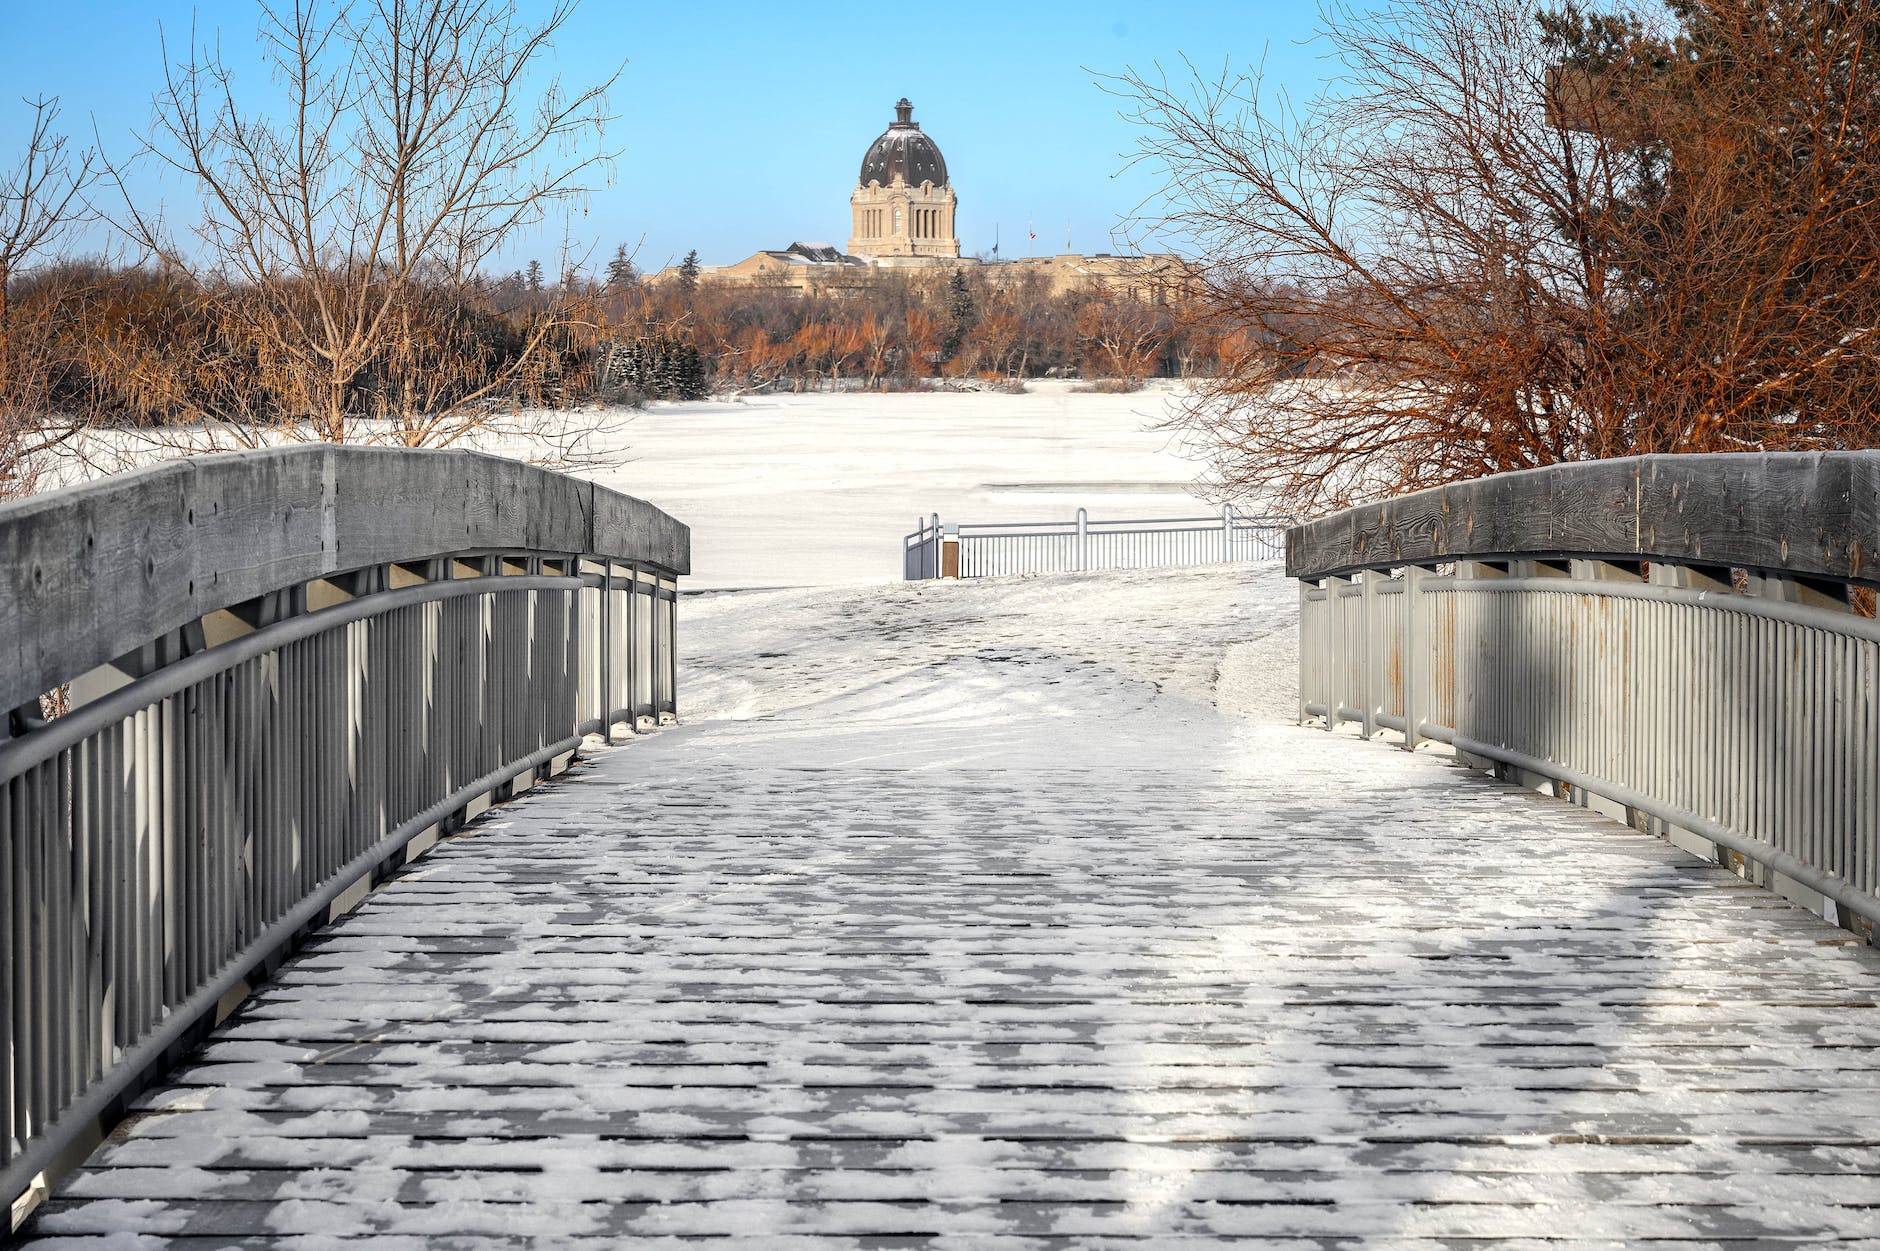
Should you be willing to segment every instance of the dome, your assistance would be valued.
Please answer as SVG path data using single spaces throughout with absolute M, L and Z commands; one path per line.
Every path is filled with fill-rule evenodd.
M 896 104 L 896 119 L 884 133 L 871 144 L 861 165 L 859 184 L 865 186 L 872 182 L 889 185 L 897 175 L 912 187 L 928 181 L 939 187 L 947 186 L 946 163 L 936 143 L 922 132 L 918 123 L 911 121 L 913 105 L 904 97 Z

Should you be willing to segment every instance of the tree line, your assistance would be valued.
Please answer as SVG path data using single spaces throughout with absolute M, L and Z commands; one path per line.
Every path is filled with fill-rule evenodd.
M 1129 381 L 1160 373 L 1189 379 L 1174 422 L 1212 454 L 1223 493 L 1260 494 L 1300 513 L 1501 470 L 1640 452 L 1853 448 L 1880 445 L 1880 96 L 1874 70 L 1880 0 L 1665 0 L 1661 3 L 1410 0 L 1382 9 L 1330 0 L 1322 25 L 1341 71 L 1315 100 L 1288 101 L 1252 74 L 1128 74 L 1110 83 L 1140 124 L 1140 159 L 1166 180 L 1138 242 L 1193 259 L 1194 293 L 1178 305 L 1139 304 L 1098 288 L 1054 293 L 1035 277 L 886 270 L 812 294 L 701 282 L 695 253 L 672 282 L 642 283 L 625 248 L 596 272 L 566 256 L 503 276 L 491 271 L 520 238 L 572 213 L 611 169 L 605 82 L 575 91 L 540 82 L 571 0 L 520 10 L 514 0 L 422 0 L 390 6 L 336 1 L 259 9 L 272 88 L 250 98 L 212 45 L 190 46 L 167 70 L 144 149 L 121 160 L 74 148 L 61 134 L 56 100 L 35 100 L 26 152 L 0 172 L 0 494 L 25 490 L 89 421 L 189 429 L 192 449 L 302 437 L 437 446 L 488 433 L 523 435 L 546 459 L 571 459 L 593 422 L 550 409 L 590 399 L 822 386 L 899 387 L 934 377 L 979 385 L 1057 373 Z M 193 188 L 196 213 L 172 224 L 130 192 L 140 161 Z M 75 239 L 115 239 L 115 260 L 71 260 Z
M 1130 388 L 1153 376 L 1179 377 L 1207 367 L 1206 332 L 1185 326 L 1178 306 L 1132 299 L 1101 284 L 1055 292 L 1041 273 L 1006 276 L 992 265 L 980 271 L 880 270 L 842 277 L 841 286 L 803 292 L 782 284 L 722 285 L 675 280 L 641 290 L 627 304 L 626 316 L 679 333 L 703 354 L 719 389 L 741 391 L 847 386 L 875 389 L 909 387 L 930 379 L 970 383 L 1020 383 L 1030 377 L 1079 377 L 1104 386 Z
M 558 259 L 501 275 L 497 260 L 547 225 L 572 222 L 585 196 L 611 174 L 606 81 L 570 91 L 552 77 L 552 42 L 571 16 L 574 0 L 420 0 L 396 5 L 316 0 L 256 9 L 265 80 L 240 80 L 213 41 L 171 51 L 140 150 L 115 155 L 77 148 L 63 134 L 57 99 L 33 100 L 26 148 L 0 175 L 0 495 L 23 492 L 86 428 L 137 426 L 190 451 L 302 438 L 436 447 L 483 436 L 517 436 L 545 460 L 573 461 L 598 424 L 565 411 L 590 399 L 695 398 L 711 388 L 910 385 L 930 375 L 1014 377 L 1088 369 L 1129 380 L 1169 369 L 1178 333 L 1163 310 L 1121 306 L 1099 289 L 1052 299 L 1031 283 L 1002 288 L 881 275 L 825 297 L 701 285 L 694 253 L 676 285 L 644 286 L 624 246 L 597 273 L 569 242 Z M 191 212 L 175 222 L 135 191 L 153 173 L 187 188 Z M 103 256 L 74 258 L 73 249 L 103 239 Z
M 1189 376 L 1216 363 L 1210 334 L 1181 324 L 1178 309 L 1121 297 L 1100 286 L 1053 294 L 1039 274 L 999 283 L 981 277 L 887 270 L 847 279 L 839 290 L 799 292 L 780 285 L 644 284 L 630 266 L 592 277 L 572 271 L 545 283 L 539 262 L 508 276 L 405 282 L 369 274 L 258 287 L 208 281 L 175 266 L 61 259 L 16 273 L 0 306 L 0 404 L 23 420 L 60 414 L 59 432 L 84 424 L 154 428 L 207 423 L 244 442 L 293 426 L 334 442 L 366 437 L 428 447 L 498 423 L 499 409 L 566 409 L 584 403 L 703 398 L 707 394 L 827 388 L 904 389 L 926 383 L 1019 383 L 1030 377 L 1078 377 L 1128 389 L 1153 376 Z M 356 359 L 296 342 L 271 318 L 318 323 L 323 288 L 343 288 L 356 304 L 384 301 L 387 333 L 358 347 Z

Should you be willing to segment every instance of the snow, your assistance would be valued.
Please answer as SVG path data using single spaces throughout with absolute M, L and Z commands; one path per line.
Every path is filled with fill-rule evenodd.
M 1032 380 L 1024 394 L 983 391 L 782 394 L 561 413 L 526 412 L 503 419 L 519 430 L 555 423 L 582 432 L 577 453 L 592 466 L 569 471 L 654 503 L 692 528 L 694 574 L 683 584 L 689 590 L 853 585 L 901 578 L 901 538 L 936 510 L 946 522 L 1069 521 L 1080 506 L 1095 520 L 1212 516 L 1220 507 L 1201 495 L 1202 462 L 1162 427 L 1178 384 L 1157 381 L 1130 395 L 1081 392 L 1073 381 Z M 165 428 L 156 444 L 134 430 L 95 432 L 82 441 L 80 458 L 61 464 L 52 482 L 60 486 L 178 456 L 182 446 L 235 450 L 199 428 Z M 527 460 L 551 454 L 546 445 L 489 433 L 461 446 Z
M 1123 396 L 1074 392 L 1072 382 L 1033 381 L 1026 395 L 987 392 L 767 395 L 736 401 L 652 405 L 623 422 L 610 444 L 627 463 L 591 475 L 605 485 L 651 501 L 693 528 L 694 573 L 688 588 L 822 586 L 893 580 L 901 576 L 901 537 L 934 511 L 946 522 L 1069 520 L 1080 505 L 1097 519 L 1204 516 L 1218 509 L 1195 494 L 1201 467 L 1158 429 L 1172 393 L 1165 383 Z
M 258 993 L 39 1220 L 48 1248 L 181 1231 L 225 1243 L 393 1249 L 435 1245 L 1058 1246 L 1188 1245 L 1255 1237 L 1266 1246 L 1596 1246 L 1880 1243 L 1875 954 L 1836 929 L 1649 836 L 1417 754 L 1295 727 L 1296 591 L 1276 565 L 907 584 L 898 581 L 898 536 L 921 510 L 966 520 L 1064 516 L 1077 505 L 1180 512 L 1188 466 L 1145 430 L 1144 397 L 839 396 L 651 409 L 626 428 L 639 460 L 607 478 L 695 525 L 697 585 L 729 588 L 681 603 L 681 725 L 608 749 L 488 815 L 340 921 Z
M 1273 1246 L 1627 1246 L 1880 1240 L 1875 1187 L 1876 954 L 1766 892 L 1595 815 L 1404 752 L 1293 726 L 1294 588 L 1268 565 L 925 584 L 846 585 L 701 595 L 682 604 L 682 724 L 614 748 L 492 813 L 340 922 L 260 993 L 39 1222 L 49 1246 L 158 1230 L 343 1247 L 714 1244 L 855 1247 L 896 1240 L 940 1247 L 1199 1245 L 1245 1237 Z
M 711 751 L 750 762 L 945 770 L 962 767 L 1049 768 L 1063 763 L 1065 738 L 1075 738 L 1079 767 L 1153 770 L 1189 754 L 1235 769 L 1259 760 L 1243 746 L 1261 727 L 1291 720 L 1296 712 L 1296 593 L 1272 563 L 1227 573 L 1211 568 L 1116 575 L 1094 574 L 915 583 L 697 597 L 683 606 L 682 629 L 689 660 L 681 700 L 687 724 L 712 724 Z M 1154 725 L 1161 750 L 1146 754 L 1130 727 Z M 668 750 L 665 736 L 644 745 L 651 755 Z

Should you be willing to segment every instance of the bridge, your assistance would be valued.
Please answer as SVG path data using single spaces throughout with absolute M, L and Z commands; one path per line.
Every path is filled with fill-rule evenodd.
M 1213 568 L 701 597 L 678 604 L 688 533 L 643 501 L 485 456 L 321 448 L 206 458 L 0 508 L 9 741 L 0 746 L 5 1178 L 27 1246 L 1203 1246 L 1880 1246 L 1880 960 L 1873 951 L 1879 631 L 1863 611 L 1879 486 L 1873 457 L 1644 458 L 1485 480 L 1328 518 L 1289 535 L 1288 570 Z

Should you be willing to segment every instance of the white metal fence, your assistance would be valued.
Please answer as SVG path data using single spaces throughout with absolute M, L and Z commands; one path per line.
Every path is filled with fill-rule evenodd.
M 904 538 L 904 576 L 906 580 L 1158 568 L 1281 559 L 1287 522 L 1272 517 L 1246 517 L 1225 506 L 1217 517 L 1092 521 L 1081 507 L 1071 521 L 942 525 L 936 513 Z
M 1330 519 L 1328 525 L 1372 548 L 1398 546 L 1398 552 L 1329 556 L 1325 533 L 1301 526 L 1289 540 L 1289 567 L 1301 580 L 1300 715 L 1331 728 L 1353 724 L 1366 736 L 1389 729 L 1410 749 L 1426 738 L 1450 744 L 1465 757 L 1660 833 L 1823 910 L 1824 915 L 1869 936 L 1880 919 L 1880 624 L 1859 611 L 1862 599 L 1815 567 L 1803 571 L 1737 564 L 1731 537 L 1692 526 L 1687 494 L 1683 529 L 1673 529 L 1660 514 L 1672 500 L 1626 498 L 1622 484 L 1585 493 L 1614 501 L 1609 519 L 1636 508 L 1641 560 L 1571 555 L 1598 547 L 1561 515 L 1550 518 L 1556 548 L 1513 556 L 1508 534 L 1486 538 L 1493 499 L 1471 501 L 1453 487 L 1439 510 L 1413 496 L 1395 503 L 1397 518 L 1447 516 L 1447 534 L 1415 537 L 1407 525 L 1386 543 L 1392 518 Z M 1847 518 L 1808 518 L 1825 538 L 1846 529 Z M 1860 545 L 1832 540 L 1830 548 L 1859 561 Z M 1488 551 L 1467 559 L 1471 531 Z M 1327 565 L 1343 565 L 1342 576 L 1312 576 Z M 1756 551 L 1784 550 L 1762 536 Z

